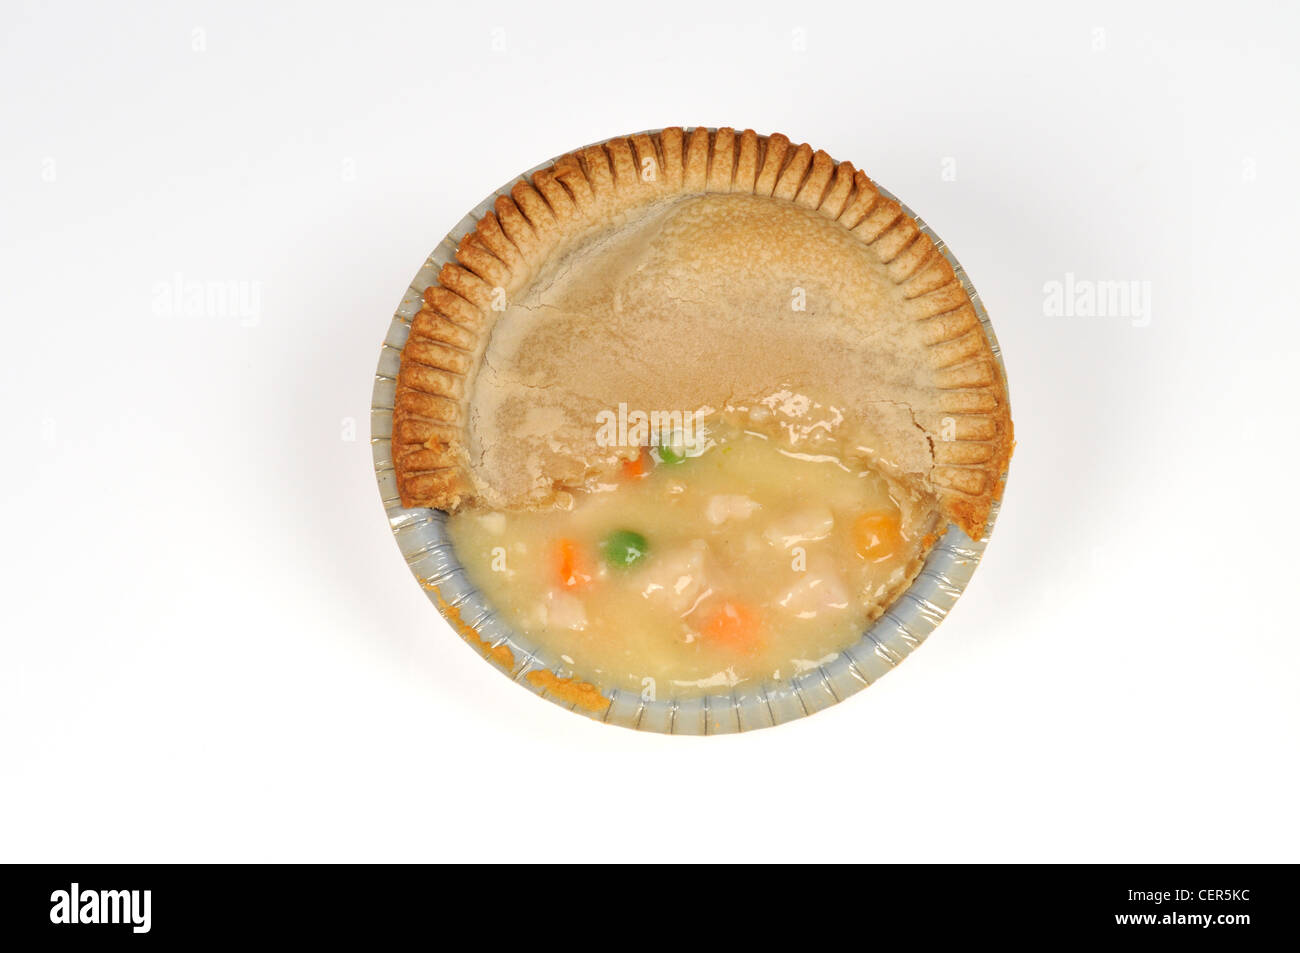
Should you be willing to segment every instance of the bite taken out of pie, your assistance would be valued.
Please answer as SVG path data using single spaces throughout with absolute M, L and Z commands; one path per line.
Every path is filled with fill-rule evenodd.
M 975 308 L 948 260 L 906 212 L 854 166 L 779 135 L 676 127 L 580 149 L 515 184 L 464 238 L 425 296 L 402 352 L 393 416 L 392 454 L 402 506 L 445 509 L 457 557 L 490 604 L 558 667 L 545 688 L 597 707 L 609 689 L 640 691 L 649 678 L 661 694 L 681 696 L 787 680 L 839 654 L 910 585 L 936 540 L 952 525 L 978 540 L 1002 489 L 1013 440 L 1005 382 Z

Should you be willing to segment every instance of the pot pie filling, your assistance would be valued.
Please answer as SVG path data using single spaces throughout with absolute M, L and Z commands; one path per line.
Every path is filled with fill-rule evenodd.
M 912 581 L 937 526 L 936 506 L 929 500 L 836 447 L 832 431 L 816 430 L 817 438 L 790 439 L 794 427 L 772 427 L 780 418 L 761 403 L 745 413 L 734 408 L 708 419 L 688 444 L 678 434 L 653 447 L 634 448 L 631 457 L 546 508 L 514 511 L 463 509 L 448 520 L 449 535 L 466 570 L 499 612 L 545 654 L 562 659 L 582 679 L 635 692 L 670 689 L 675 694 L 731 689 L 748 682 L 780 681 L 822 665 L 859 639 L 865 627 Z

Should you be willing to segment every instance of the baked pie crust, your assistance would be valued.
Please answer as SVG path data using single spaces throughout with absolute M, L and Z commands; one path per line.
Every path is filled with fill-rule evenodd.
M 1001 490 L 1013 442 L 1005 382 L 971 301 L 948 261 L 910 215 L 851 164 L 777 134 L 671 128 L 579 149 L 513 186 L 460 242 L 454 259 L 426 291 L 402 352 L 393 417 L 392 452 L 402 505 L 453 510 L 469 505 L 508 509 L 543 505 L 609 463 L 612 452 L 595 446 L 593 411 L 618 407 L 717 409 L 774 399 L 821 400 L 820 414 L 839 422 L 846 441 L 884 471 L 934 497 L 944 518 L 978 540 Z

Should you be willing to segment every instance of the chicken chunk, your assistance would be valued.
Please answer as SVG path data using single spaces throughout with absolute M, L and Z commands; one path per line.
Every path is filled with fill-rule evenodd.
M 640 578 L 641 594 L 646 599 L 663 606 L 676 614 L 682 614 L 688 611 L 708 589 L 706 565 L 708 546 L 704 541 L 696 539 L 677 549 L 665 553 L 646 569 Z
M 764 531 L 763 536 L 771 544 L 786 547 L 799 543 L 823 539 L 830 535 L 834 527 L 834 517 L 827 507 L 808 507 L 788 514 L 770 524 Z

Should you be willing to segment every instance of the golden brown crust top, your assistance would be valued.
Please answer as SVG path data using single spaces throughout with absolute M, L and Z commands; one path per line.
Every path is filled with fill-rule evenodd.
M 618 138 L 568 154 L 512 187 L 460 242 L 454 259 L 426 291 L 402 352 L 393 417 L 392 455 L 402 504 L 453 510 L 477 497 L 467 442 L 472 387 L 494 320 L 550 259 L 631 210 L 673 197 L 710 193 L 744 193 L 792 203 L 839 223 L 873 253 L 899 291 L 909 316 L 921 332 L 938 397 L 916 420 L 933 446 L 933 465 L 927 477 L 947 517 L 975 539 L 983 534 L 991 505 L 999 497 L 1012 446 L 1012 430 L 1004 381 L 971 301 L 947 259 L 897 202 L 882 195 L 864 173 L 804 144 L 796 146 L 780 134 L 762 137 L 751 131 L 668 128 L 659 133 Z

